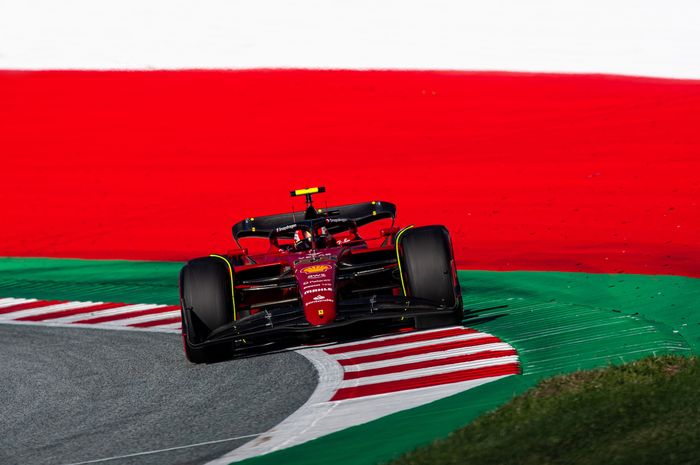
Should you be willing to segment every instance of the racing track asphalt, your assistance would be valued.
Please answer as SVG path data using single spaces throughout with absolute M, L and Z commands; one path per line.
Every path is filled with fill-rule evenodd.
M 0 325 L 0 463 L 4 465 L 23 464 L 70 464 L 221 440 L 226 441 L 125 458 L 96 462 L 110 465 L 155 464 L 200 464 L 218 457 L 251 439 L 230 439 L 264 432 L 285 418 L 305 402 L 316 386 L 317 376 L 311 364 L 298 354 L 286 352 L 203 366 L 190 364 L 184 361 L 179 335 L 174 334 L 8 325 Z

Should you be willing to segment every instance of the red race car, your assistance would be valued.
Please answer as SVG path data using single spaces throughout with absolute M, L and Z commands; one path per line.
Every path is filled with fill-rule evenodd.
M 186 356 L 192 363 L 209 363 L 251 352 L 296 343 L 318 342 L 346 337 L 371 328 L 384 330 L 409 325 L 422 329 L 459 324 L 463 317 L 462 300 L 449 232 L 441 225 L 399 228 L 395 226 L 396 207 L 392 203 L 379 201 L 315 209 L 312 195 L 325 192 L 323 186 L 292 191 L 292 197 L 305 196 L 306 209 L 302 212 L 248 218 L 234 225 L 231 232 L 240 249 L 191 260 L 181 270 L 179 283 L 182 314 L 182 329 Z M 266 250 L 254 254 L 240 244 L 251 238 L 264 241 Z M 369 231 L 373 236 L 362 237 Z

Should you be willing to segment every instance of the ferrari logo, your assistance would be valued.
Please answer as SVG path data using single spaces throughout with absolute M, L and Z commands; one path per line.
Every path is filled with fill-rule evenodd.
M 324 315 L 324 311 L 323 309 L 319 309 L 318 312 L 319 317 L 322 317 Z
M 324 272 L 330 269 L 332 267 L 329 265 L 313 265 L 304 268 L 300 271 L 306 274 L 315 273 L 319 273 Z

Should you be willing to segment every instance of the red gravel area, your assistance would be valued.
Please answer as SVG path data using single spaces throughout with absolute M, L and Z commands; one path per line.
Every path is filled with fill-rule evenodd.
M 232 247 L 229 227 L 242 217 L 289 210 L 288 189 L 319 184 L 327 185 L 330 204 L 379 199 L 398 202 L 401 223 L 445 223 L 453 233 L 460 268 L 528 269 L 700 275 L 700 82 L 606 76 L 439 72 L 255 71 L 103 72 L 0 72 L 0 156 L 2 161 L 0 255 L 177 260 Z

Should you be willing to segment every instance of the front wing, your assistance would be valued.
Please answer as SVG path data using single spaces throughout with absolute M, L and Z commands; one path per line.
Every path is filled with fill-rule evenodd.
M 214 330 L 205 341 L 197 343 L 187 342 L 194 348 L 209 346 L 233 346 L 234 352 L 246 352 L 269 346 L 276 343 L 280 344 L 329 340 L 342 335 L 351 327 L 370 322 L 399 322 L 404 319 L 425 316 L 453 315 L 461 309 L 439 305 L 427 300 L 408 297 L 383 296 L 370 299 L 356 299 L 339 303 L 335 322 L 320 326 L 312 326 L 306 321 L 302 307 L 291 307 L 272 310 L 265 310 Z

